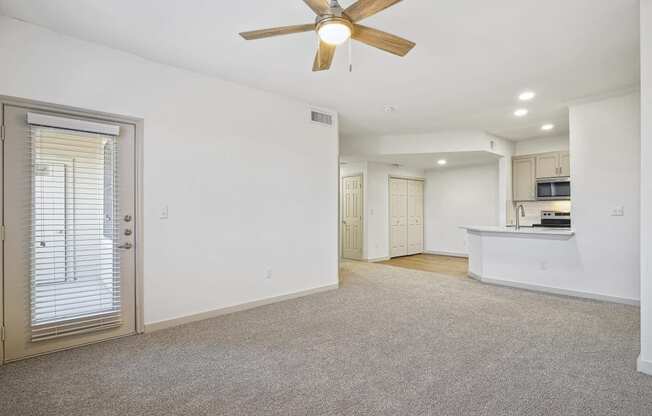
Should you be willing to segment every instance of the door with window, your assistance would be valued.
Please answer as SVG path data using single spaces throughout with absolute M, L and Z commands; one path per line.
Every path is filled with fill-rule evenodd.
M 135 225 L 135 127 L 130 124 L 105 121 L 9 105 L 5 105 L 2 110 L 5 127 L 4 160 L 4 211 L 5 239 L 4 244 L 5 362 L 130 334 L 136 332 L 136 297 L 134 235 Z

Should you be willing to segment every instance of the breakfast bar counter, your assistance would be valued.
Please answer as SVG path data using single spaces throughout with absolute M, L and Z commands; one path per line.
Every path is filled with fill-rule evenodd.
M 608 296 L 588 292 L 586 283 L 577 278 L 582 275 L 583 266 L 574 231 L 570 229 L 542 228 L 538 227 L 522 227 L 518 230 L 514 227 L 482 226 L 463 226 L 467 233 L 466 243 L 469 256 L 469 276 L 482 282 L 564 295 L 611 301 L 621 301 Z

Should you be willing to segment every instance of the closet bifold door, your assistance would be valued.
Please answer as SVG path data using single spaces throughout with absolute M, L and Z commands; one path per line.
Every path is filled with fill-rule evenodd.
M 409 255 L 420 254 L 423 252 L 423 182 L 416 180 L 409 180 L 407 184 L 407 188 L 408 232 L 408 241 L 407 250 Z
M 390 257 L 396 257 L 408 255 L 408 226 L 407 222 L 408 206 L 408 180 L 395 178 L 390 178 L 389 182 L 390 184 Z

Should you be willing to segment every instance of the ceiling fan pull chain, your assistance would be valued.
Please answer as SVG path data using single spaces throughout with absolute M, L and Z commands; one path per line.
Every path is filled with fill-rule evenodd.
M 351 73 L 353 69 L 352 56 L 352 42 L 351 38 L 349 38 L 348 43 L 348 52 L 349 68 L 349 72 Z

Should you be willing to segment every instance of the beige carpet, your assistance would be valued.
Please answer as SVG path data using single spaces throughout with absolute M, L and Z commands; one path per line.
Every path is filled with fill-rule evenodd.
M 345 263 L 342 289 L 141 336 L 137 336 L 0 367 L 0 415 L 457 415 L 652 415 L 652 379 L 634 371 L 639 348 L 639 308 L 567 298 L 483 285 L 474 281 L 438 276 L 430 273 L 371 264 Z

